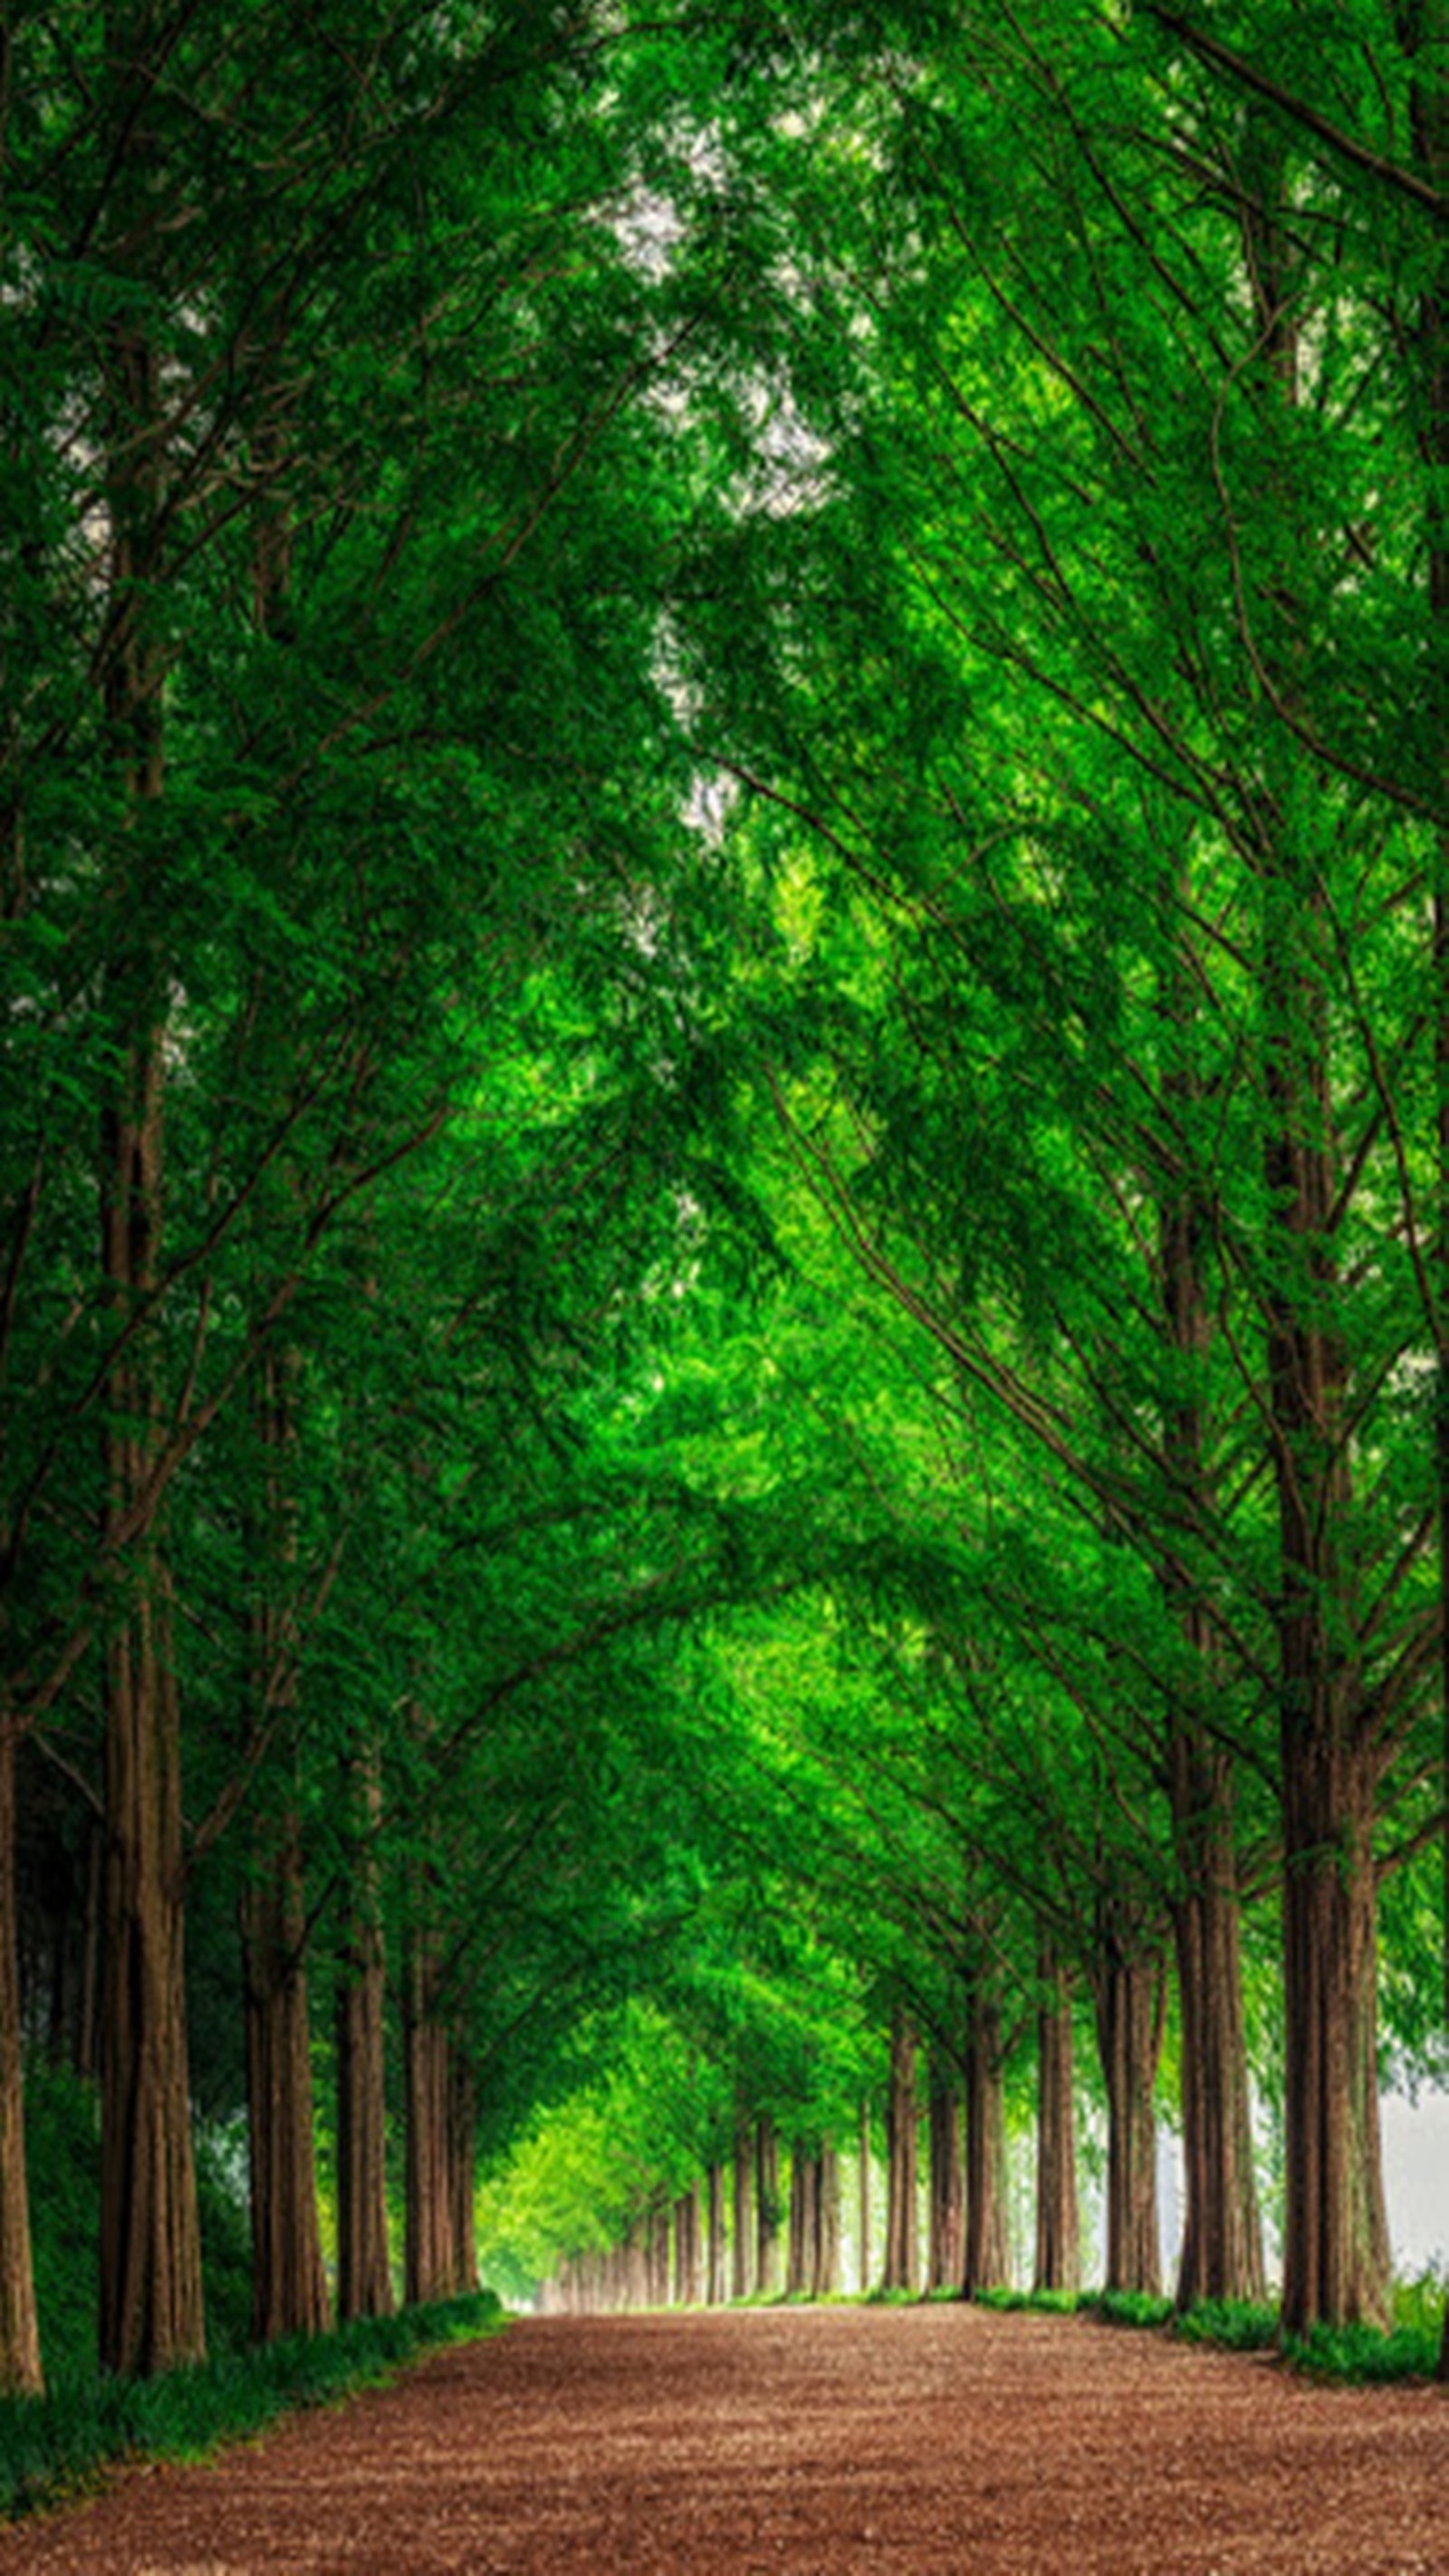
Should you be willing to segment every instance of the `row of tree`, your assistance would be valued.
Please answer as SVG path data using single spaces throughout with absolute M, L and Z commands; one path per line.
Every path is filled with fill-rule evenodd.
M 468 2274 L 474 2138 L 499 2151 L 621 2044 L 642 1992 L 687 2036 L 710 2112 L 557 2251 L 593 2252 L 699 2182 L 722 2207 L 738 2134 L 783 2125 L 801 2181 L 793 2277 L 829 2277 L 831 2174 L 870 2031 L 928 2040 L 943 2178 L 966 2099 L 963 2281 L 995 2275 L 1006 2079 L 1031 2041 L 1040 2073 L 1042 2278 L 1075 2271 L 1070 2009 L 1091 2012 L 1109 2124 L 1109 2277 L 1155 2277 L 1152 2104 L 1165 2030 L 1177 2052 L 1188 2192 L 1183 2298 L 1262 2291 L 1252 2095 L 1282 2095 L 1284 2321 L 1381 2316 L 1390 2272 L 1377 2131 L 1381 1993 L 1402 2046 L 1424 2053 L 1443 1819 L 1449 1387 L 1449 900 L 1445 886 L 1445 38 L 1441 0 L 1175 10 L 754 10 L 221 8 L 218 0 L 63 0 L 7 19 L 3 102 L 0 1326 L 0 2379 L 39 2381 L 23 2182 L 23 2048 L 45 2038 L 96 2073 L 102 2101 L 101 2362 L 152 2371 L 204 2345 L 191 2109 L 248 2106 L 258 2334 L 323 2318 L 313 2023 L 330 2032 L 338 2305 L 350 2315 L 389 2297 L 386 2102 L 405 2102 L 407 2287 L 427 2295 Z M 687 2274 L 724 2238 L 685 2220 Z

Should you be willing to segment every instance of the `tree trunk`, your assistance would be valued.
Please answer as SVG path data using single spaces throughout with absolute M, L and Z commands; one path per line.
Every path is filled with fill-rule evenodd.
M 1285 2332 L 1304 2333 L 1314 2322 L 1386 2324 L 1390 2256 L 1382 2180 L 1376 2035 L 1376 1888 L 1372 1848 L 1373 1782 L 1346 1764 L 1313 1769 L 1296 1758 L 1284 1782 L 1291 1837 L 1284 1894 L 1286 2060 L 1285 2089 L 1286 2194 L 1281 2317 Z
M 438 2011 L 432 1945 L 421 1928 L 411 1937 L 405 1981 L 404 2022 L 405 2132 L 405 2295 L 409 2304 L 448 2298 L 457 2286 L 453 2230 L 456 2213 L 451 2174 L 450 2137 L 450 2076 L 448 2034 Z
M 708 2233 L 706 2298 L 710 2306 L 722 2305 L 726 2298 L 725 2179 L 723 2163 L 713 2159 L 708 2167 L 707 2184 Z
M 770 2298 L 778 2294 L 778 2242 L 781 2211 L 777 2135 L 772 2121 L 766 2114 L 756 2122 L 755 2139 L 756 2258 L 755 2287 L 758 2296 Z
M 670 2214 L 667 2202 L 661 2200 L 651 2214 L 648 2226 L 648 2253 L 647 2258 L 648 2302 L 651 2307 L 662 2309 L 668 2307 L 670 2286 Z
M 106 1802 L 108 1837 L 103 1993 L 100 2355 L 104 2369 L 143 2376 L 204 2355 L 199 2229 L 189 2113 L 183 1936 L 179 1721 L 170 1653 L 169 1602 L 159 1567 L 151 1566 L 151 1591 L 106 1651 Z
M 927 2289 L 932 2292 L 960 2290 L 965 2262 L 965 2187 L 961 2131 L 962 2111 L 959 2076 L 938 2049 L 931 2050 L 928 2123 L 929 2154 L 929 2211 Z
M 1105 2286 L 1111 2290 L 1160 2295 L 1160 2248 L 1157 2201 L 1154 2089 L 1162 2036 L 1163 1984 L 1160 1960 L 1122 1944 L 1109 1921 L 1104 1927 L 1094 1979 L 1098 2043 L 1108 2104 L 1107 2244 Z
M 1197 1747 L 1185 1764 L 1189 1785 L 1175 1789 L 1174 1810 L 1186 1891 L 1172 1909 L 1181 2023 L 1181 2103 L 1184 2162 L 1184 2227 L 1175 2302 L 1184 2311 L 1197 2300 L 1262 2302 L 1267 2292 L 1254 2172 L 1250 2093 L 1242 1998 L 1238 1899 L 1224 1765 L 1208 1761 Z
M 449 2246 L 451 2261 L 449 2296 L 472 2294 L 478 2287 L 475 2197 L 476 2145 L 476 2076 L 470 2056 L 454 2038 L 448 2045 L 448 2188 L 450 2207 Z
M 979 1982 L 973 1980 L 968 2003 L 966 2054 L 966 2158 L 964 2296 L 972 2299 L 985 2290 L 1009 2286 L 1011 2276 L 1005 2107 L 1004 2053 L 999 2009 L 992 1993 Z
M 190 2128 L 184 1966 L 180 1725 L 171 1634 L 173 1604 L 149 1490 L 166 1418 L 157 1382 L 167 980 L 159 942 L 154 857 L 139 826 L 163 794 L 162 658 L 149 624 L 161 575 L 162 476 L 158 368 L 153 348 L 133 325 L 113 325 L 104 352 L 111 549 L 110 616 L 101 659 L 107 722 L 122 776 L 130 831 L 115 866 L 119 937 L 104 993 L 115 1067 L 100 1134 L 101 1266 L 112 1345 L 104 1389 L 102 1555 L 118 1594 L 103 1655 L 104 1767 L 106 1830 L 100 2250 L 101 2366 L 117 2373 L 148 2373 L 203 2356 L 204 2340 L 199 2232 Z M 117 14 L 106 31 L 113 49 L 128 37 Z
M 17 1955 L 15 1850 L 16 1832 L 16 1737 L 9 1720 L 0 1720 L 0 2396 L 42 2394 L 43 2378 L 34 2287 L 25 2154 L 22 2039 Z
M 916 2035 L 903 2013 L 898 2012 L 892 2021 L 887 2119 L 887 2221 L 883 2289 L 917 2291 L 919 2284 L 917 2197 Z
M 1389 2263 L 1379 2144 L 1376 2061 L 1376 1916 L 1372 1826 L 1379 1754 L 1362 1687 L 1349 1458 L 1350 1369 L 1338 1322 L 1343 1296 L 1336 1240 L 1337 1140 L 1328 997 L 1334 944 L 1327 891 L 1312 834 L 1295 828 L 1294 775 L 1276 780 L 1271 766 L 1258 824 L 1266 1217 L 1263 1268 L 1270 1454 L 1278 1509 L 1279 1794 L 1283 1841 L 1286 2192 L 1282 2317 L 1285 2330 L 1387 2318 Z M 1299 401 L 1293 262 L 1280 143 L 1259 126 L 1243 213 L 1243 238 L 1262 362 L 1286 411 Z M 1302 645 L 1290 582 L 1260 600 L 1263 665 L 1284 705 L 1294 702 Z M 1287 442 L 1280 485 L 1265 502 L 1290 537 L 1300 521 Z
M 319 2244 L 308 1994 L 304 1952 L 306 1921 L 300 1829 L 295 1814 L 287 1810 L 258 1822 L 254 1874 L 243 1891 L 240 1908 L 244 1993 L 253 2275 L 252 2332 L 255 2341 L 326 2330 L 331 2318 Z M 252 1562 L 261 1570 L 260 1601 L 250 1620 L 256 1722 L 287 1725 L 278 1769 L 291 1763 L 296 1687 L 295 1646 L 287 1597 L 295 1580 L 294 1432 L 290 1392 L 295 1368 L 288 1354 L 268 1351 L 261 1362 L 257 1420 L 264 1466 L 262 1515 L 253 1537 Z
M 815 2196 L 816 2228 L 813 2294 L 817 2299 L 832 2298 L 838 2295 L 840 2284 L 840 2173 L 838 2153 L 830 2141 L 826 2139 L 819 2153 Z
M 1041 1999 L 1038 2012 L 1038 2096 L 1034 2289 L 1043 2292 L 1076 2292 L 1080 2285 L 1080 2228 L 1076 2178 L 1072 2014 L 1067 1976 L 1046 1956 L 1039 1968 Z
M 1179 1157 L 1164 1192 L 1159 1228 L 1163 1305 L 1174 1378 L 1165 1424 L 1166 1457 L 1185 1533 L 1184 1558 L 1168 1567 L 1164 1586 L 1187 1651 L 1188 1679 L 1170 1706 L 1167 1725 L 1167 1774 L 1180 1893 L 1172 1911 L 1182 2026 L 1181 2105 L 1185 2184 L 1184 2230 L 1176 2296 L 1182 2310 L 1198 2299 L 1261 2301 L 1266 2291 L 1254 2176 L 1249 2081 L 1243 2016 L 1231 1763 L 1204 1723 L 1214 1692 L 1214 1639 L 1187 1550 L 1195 1529 L 1209 1527 L 1214 1509 L 1205 1455 L 1203 1371 L 1212 1336 L 1202 1265 L 1211 1222 L 1200 1185 Z M 1165 1086 L 1175 1128 L 1190 1136 L 1202 1105 L 1194 1026 L 1200 987 L 1183 933 L 1175 948 L 1164 1000 L 1171 1042 Z M 1190 885 L 1183 886 L 1183 914 L 1190 918 Z
M 676 2198 L 674 2210 L 675 2266 L 674 2301 L 677 2306 L 689 2308 L 699 2303 L 700 2245 L 700 2206 L 697 2186 Z
M 751 2255 L 753 2241 L 752 2206 L 753 2145 L 749 2126 L 741 2119 L 735 2134 L 733 2157 L 731 2296 L 738 2301 L 748 2299 L 753 2287 L 753 2270 Z
M 863 2096 L 859 2106 L 857 2162 L 857 2221 L 859 2241 L 859 2290 L 862 2297 L 868 2296 L 871 2284 L 871 2229 L 872 2207 L 871 2120 L 869 2100 Z
M 300 1846 L 295 1824 L 289 1817 L 276 1830 L 275 1848 L 241 1898 L 252 2248 L 252 2337 L 258 2341 L 326 2330 L 330 2321 L 318 2226 L 309 2022 L 304 1956 L 305 1914 Z
M 631 2233 L 626 2251 L 624 2286 L 624 2304 L 631 2308 L 646 2308 L 651 2302 L 651 2255 L 652 2233 L 649 2221 L 642 2219 Z
M 791 2145 L 789 2223 L 786 2297 L 813 2297 L 818 2253 L 819 2211 L 818 2193 L 819 2171 L 817 2160 L 802 2140 L 797 2137 Z
M 350 1893 L 335 1991 L 337 2172 L 337 2305 L 340 2319 L 391 2314 L 394 2305 L 389 2258 L 386 2175 L 385 1961 L 376 1894 L 376 1870 L 366 1832 L 378 1814 L 380 1799 L 375 1764 L 360 1766 L 364 1841 L 352 1865 Z

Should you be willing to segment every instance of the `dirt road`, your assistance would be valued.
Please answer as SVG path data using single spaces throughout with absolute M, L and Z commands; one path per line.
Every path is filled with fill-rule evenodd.
M 683 2576 L 1005 2574 L 1209 2576 L 1209 2571 L 1449 2571 L 1449 2393 L 1328 2391 L 1298 2383 L 1262 2360 L 1199 2352 L 1087 2321 L 933 2308 L 794 2310 L 520 2323 L 494 2342 L 441 2353 L 394 2387 L 301 2419 L 207 2466 L 129 2472 L 98 2502 L 0 2534 L 0 2576 L 413 2576 L 669 2570 Z

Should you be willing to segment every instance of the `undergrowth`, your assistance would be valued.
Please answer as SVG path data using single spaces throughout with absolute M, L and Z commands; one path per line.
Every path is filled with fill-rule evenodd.
M 429 2348 L 489 2334 L 503 2322 L 502 2306 L 492 2292 L 403 2310 L 392 2317 L 356 2321 L 323 2336 L 290 2338 L 143 2380 L 62 2378 L 43 2399 L 0 2399 L 0 2517 L 12 2518 L 80 2487 L 104 2465 L 134 2453 L 156 2458 L 193 2458 L 228 2440 L 255 2433 L 291 2409 L 321 2405 L 385 2378 L 400 2365 Z

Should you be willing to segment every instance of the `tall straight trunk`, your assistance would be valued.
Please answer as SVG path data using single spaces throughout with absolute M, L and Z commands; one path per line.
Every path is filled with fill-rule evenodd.
M 648 2219 L 641 2219 L 631 2233 L 626 2248 L 623 2282 L 623 2304 L 628 2308 L 646 2308 L 651 2302 L 651 2259 L 652 2229 Z
M 735 2131 L 732 2166 L 731 2297 L 738 2301 L 749 2298 L 754 2287 L 752 2206 L 753 2144 L 750 2127 L 741 2116 Z
M 1338 1290 L 1329 1222 L 1333 1191 L 1325 1004 L 1311 954 L 1319 910 L 1317 890 L 1289 882 L 1266 888 L 1265 981 L 1269 1015 L 1268 1093 L 1273 1125 L 1267 1156 L 1269 1197 L 1277 1227 L 1268 1332 L 1272 1448 L 1280 1527 L 1279 1744 L 1283 1861 L 1286 2191 L 1282 2318 L 1286 2331 L 1303 2332 L 1314 2323 L 1385 2322 L 1389 2267 L 1377 2100 L 1375 1803 L 1381 1756 L 1367 1725 L 1352 1635 L 1345 1357 L 1331 1322 Z
M 1160 1960 L 1119 1938 L 1108 1918 L 1093 1976 L 1099 2051 L 1108 2105 L 1107 2243 L 1105 2287 L 1110 2290 L 1160 2295 L 1160 2247 L 1156 2179 L 1156 2122 L 1154 2096 L 1162 2033 L 1164 1989 Z
M 147 2375 L 204 2355 L 199 2226 L 190 2126 L 184 1968 L 179 1723 L 170 1653 L 169 1600 L 154 1566 L 151 1597 L 110 1642 L 106 1657 L 106 1805 L 108 1834 L 102 2023 L 100 2352 L 104 2369 L 123 2375 Z
M 674 2304 L 687 2308 L 698 2304 L 700 2259 L 699 2190 L 696 2186 L 677 2197 L 674 2206 Z
M 306 1915 L 300 1830 L 295 1813 L 287 1806 L 280 1813 L 263 1811 L 255 1830 L 256 1862 L 240 1903 L 244 1995 L 252 2252 L 252 2335 L 258 2341 L 325 2330 L 331 2319 L 321 2256 L 316 2184 L 308 1992 L 305 1959 Z M 263 1595 L 251 1618 L 253 1685 L 258 1714 L 292 1721 L 295 1699 L 295 1652 L 285 1600 L 295 1573 L 291 1365 L 287 1354 L 269 1351 L 261 1363 L 257 1417 L 264 1468 L 264 1511 L 251 1553 Z
M 1190 1561 L 1169 1565 L 1164 1588 L 1185 1646 L 1184 1680 L 1167 1713 L 1167 1774 L 1179 1892 L 1172 1910 L 1182 2029 L 1180 2102 L 1184 2161 L 1184 2225 L 1176 2297 L 1183 2310 L 1199 2299 L 1260 2301 L 1265 2296 L 1265 2272 L 1255 2187 L 1249 2079 L 1243 2009 L 1231 1762 L 1204 1722 L 1214 1694 L 1214 1641 Z M 1165 1416 L 1165 1448 L 1179 1515 L 1190 1532 L 1210 1525 L 1213 1507 L 1205 1452 L 1203 1370 L 1212 1338 L 1203 1268 L 1211 1218 L 1186 1158 L 1179 1153 L 1158 1214 L 1162 1302 L 1176 1385 Z M 1179 943 L 1166 982 L 1162 1008 L 1171 1038 L 1166 1091 L 1176 1126 L 1190 1138 L 1201 1108 L 1194 1025 L 1199 987 L 1191 958 Z M 1183 886 L 1183 912 L 1190 917 L 1191 887 Z
M 447 2298 L 456 2288 L 455 2210 L 450 2155 L 450 2072 L 448 2034 L 438 2006 L 433 1943 L 421 1927 L 410 1938 L 404 1984 L 405 2183 L 405 2293 L 408 2304 Z
M 669 2205 L 661 2200 L 650 2214 L 647 2233 L 647 2273 L 649 2306 L 664 2309 L 669 2304 L 671 2235 Z
M 340 2320 L 390 2314 L 394 2305 L 389 2256 L 386 2174 L 385 1962 L 370 1831 L 380 1812 L 380 1789 L 375 1762 L 367 1761 L 357 1767 L 362 1847 L 354 1858 L 335 1989 L 335 2037 L 337 2173 L 337 2303 Z
M 1069 1985 L 1064 1972 L 1047 1953 L 1039 1965 L 1040 2000 L 1037 2017 L 1038 2067 L 1035 2254 L 1032 2286 L 1039 2292 L 1075 2292 L 1080 2286 L 1080 2226 L 1076 2176 L 1072 2017 Z
M 938 2048 L 931 2049 L 928 2110 L 929 2158 L 927 2288 L 933 2292 L 960 2289 L 965 2261 L 965 2180 L 962 2150 L 962 2107 L 959 2075 Z
M 112 1345 L 104 1391 L 102 1560 L 115 1578 L 115 1600 L 103 1652 L 105 1869 L 99 2342 L 102 2367 L 119 2373 L 146 2374 L 204 2354 L 199 2228 L 190 2127 L 184 1957 L 180 1719 L 172 1647 L 172 1597 L 150 1485 L 165 1431 L 155 1304 L 160 1281 L 167 985 L 147 820 L 163 798 L 162 657 L 150 623 L 162 576 L 161 401 L 156 353 L 139 327 L 117 323 L 108 332 L 104 356 L 111 549 L 110 616 L 101 659 L 107 726 L 123 781 L 128 824 L 115 869 L 119 937 L 105 987 L 113 1070 L 99 1138 L 101 1265 Z M 107 14 L 107 48 L 119 80 L 129 81 L 130 11 L 117 4 Z M 143 155 L 146 140 L 137 126 L 130 148 Z
M 1377 2074 L 1376 1895 L 1373 1836 L 1375 1764 L 1346 1761 L 1319 1770 L 1295 1761 L 1285 1805 L 1292 1838 L 1284 1896 L 1286 2056 L 1285 2083 L 1286 2198 L 1283 2255 L 1282 2323 L 1285 2331 L 1302 2333 L 1316 2321 L 1382 2324 L 1387 2321 L 1390 2254 L 1383 2186 Z
M 0 2396 L 41 2394 L 43 2377 L 35 2297 L 25 2155 L 22 2041 L 16 1931 L 16 1735 L 9 1719 L 0 1719 Z
M 966 2299 L 1009 2284 L 1011 2276 L 1006 2135 L 1004 2053 L 999 2006 L 986 1984 L 973 1980 L 968 2000 L 965 2064 L 966 2118 L 965 2239 L 962 2287 Z
M 778 2244 L 781 2212 L 778 2141 L 774 2123 L 767 2114 L 757 2120 L 755 2130 L 755 2175 L 756 2237 L 755 2288 L 760 2297 L 775 2297 L 779 2286 Z
M 826 2139 L 818 2154 L 815 2199 L 815 2254 L 813 2276 L 813 2295 L 820 2299 L 836 2297 L 840 2286 L 840 2169 L 838 2152 L 832 2141 Z
M 871 2283 L 872 2184 L 871 2117 L 869 2099 L 863 2096 L 859 2105 L 857 2161 L 858 2288 L 862 2297 L 869 2295 Z
M 1266 1209 L 1264 1255 L 1269 1450 L 1278 1516 L 1278 1726 L 1283 1872 L 1286 2190 L 1282 2314 L 1284 2330 L 1302 2332 L 1314 2323 L 1381 2322 L 1387 2317 L 1389 2252 L 1383 2195 L 1376 2067 L 1376 1896 L 1372 1830 L 1381 1754 L 1364 1696 L 1359 1647 L 1349 1450 L 1350 1370 L 1338 1320 L 1344 1294 L 1334 1225 L 1338 1181 L 1329 999 L 1333 944 L 1328 895 L 1312 836 L 1297 824 L 1292 778 L 1269 780 L 1258 835 Z M 1293 268 L 1281 147 L 1260 129 L 1242 233 L 1257 331 L 1273 400 L 1291 411 L 1299 399 Z M 1284 704 L 1293 704 L 1301 645 L 1289 585 L 1261 601 L 1264 663 Z M 1276 525 L 1291 532 L 1299 518 L 1289 463 L 1270 499 Z
M 919 2286 L 917 2179 L 916 2036 L 904 2012 L 898 2011 L 892 2019 L 887 2107 L 887 2215 L 883 2289 L 916 2291 Z
M 818 2196 L 819 2172 L 817 2160 L 804 2141 L 797 2137 L 792 2142 L 790 2156 L 790 2189 L 786 2296 L 811 2298 L 814 2294 L 818 2244 L 819 2211 Z
M 472 2059 L 456 2039 L 450 2038 L 448 2049 L 448 2162 L 447 2185 L 450 2207 L 449 2233 L 451 2264 L 450 2295 L 471 2294 L 478 2287 L 475 2198 L 476 2142 L 476 2080 Z
M 287 1817 L 276 1830 L 274 1847 L 241 1899 L 252 2249 L 252 2336 L 260 2342 L 295 2333 L 321 2333 L 330 2322 L 318 2223 L 308 2001 L 304 1960 L 305 1912 L 300 1844 L 293 1819 Z
M 711 2307 L 723 2304 L 726 2298 L 725 2176 L 723 2164 L 716 2158 L 709 2164 L 707 2178 L 707 2249 L 706 2300 Z
M 1262 2302 L 1267 2292 L 1254 2172 L 1250 2092 L 1243 2010 L 1236 1865 L 1223 1765 L 1204 1756 L 1200 1743 L 1182 1756 L 1189 1786 L 1173 1795 L 1184 1888 L 1172 1911 L 1181 2027 L 1181 2101 L 1184 2168 L 1184 2223 L 1176 2292 L 1177 2307 L 1185 2310 L 1198 2300 Z

